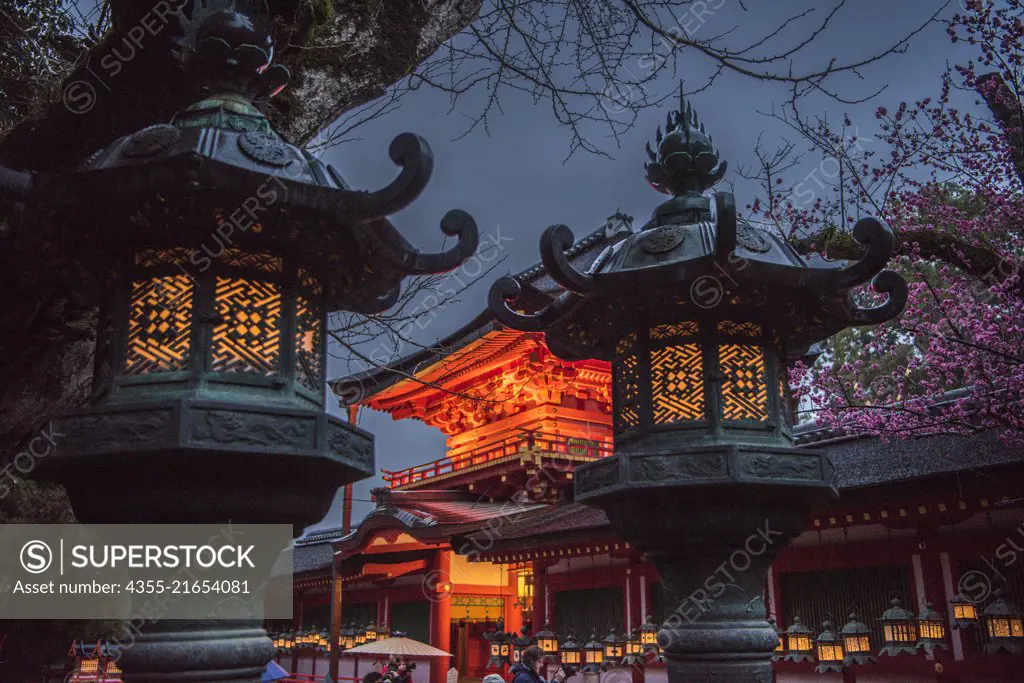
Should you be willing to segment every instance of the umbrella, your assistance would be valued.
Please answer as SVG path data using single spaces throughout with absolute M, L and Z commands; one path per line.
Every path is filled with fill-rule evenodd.
M 290 677 L 289 673 L 275 661 L 270 661 L 267 666 L 261 677 L 261 683 L 267 683 Z
M 404 657 L 451 657 L 449 653 L 421 642 L 405 637 L 391 637 L 385 639 L 377 640 L 345 650 L 344 654 L 363 655 L 383 655 L 387 656 L 394 655 Z

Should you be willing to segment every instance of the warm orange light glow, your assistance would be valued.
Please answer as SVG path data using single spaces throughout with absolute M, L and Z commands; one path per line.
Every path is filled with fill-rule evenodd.
M 886 624 L 883 628 L 885 641 L 903 643 L 914 643 L 917 639 L 917 630 L 913 623 L 898 623 L 896 624 Z
M 719 349 L 719 368 L 723 376 L 721 385 L 722 399 L 722 417 L 727 420 L 748 420 L 765 421 L 767 417 L 767 406 L 768 394 L 765 379 L 764 354 L 760 347 L 747 344 L 722 344 Z
M 841 645 L 837 643 L 819 643 L 817 647 L 819 661 L 827 662 L 834 661 L 841 661 L 843 658 L 843 649 Z
M 1020 616 L 991 616 L 986 618 L 988 635 L 995 638 L 1024 638 L 1024 622 Z
M 137 375 L 182 370 L 188 367 L 191 348 L 194 288 L 192 281 L 187 275 L 182 274 L 154 278 L 133 282 L 130 297 L 128 324 L 128 344 L 124 374 Z
M 968 620 L 972 621 L 977 619 L 977 611 L 974 604 L 967 602 L 953 602 L 953 614 L 955 619 L 960 620 Z
M 279 371 L 279 360 L 281 344 L 280 324 L 281 308 L 281 297 L 280 286 L 276 283 L 232 277 L 216 277 L 215 310 L 220 321 L 214 326 L 212 350 L 212 370 L 216 372 L 271 374 Z
M 850 635 L 844 636 L 844 642 L 846 651 L 850 653 L 863 653 L 871 650 L 869 635 Z
M 696 420 L 704 418 L 705 405 L 701 347 L 696 343 L 684 343 L 651 350 L 651 373 L 653 408 L 653 419 L 656 424 L 667 423 L 683 420 Z
M 562 650 L 561 655 L 561 660 L 564 664 L 577 665 L 580 663 L 580 652 L 577 650 Z
M 934 620 L 919 620 L 920 638 L 937 639 L 942 639 L 945 635 L 945 630 L 943 622 Z
M 790 635 L 789 638 L 791 650 L 802 652 L 810 651 L 812 649 L 811 640 L 808 635 Z

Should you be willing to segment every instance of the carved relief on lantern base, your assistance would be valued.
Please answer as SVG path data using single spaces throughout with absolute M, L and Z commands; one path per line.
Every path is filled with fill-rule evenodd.
M 804 449 L 751 445 L 722 444 L 709 446 L 689 446 L 663 451 L 644 452 L 641 448 L 628 453 L 616 448 L 616 457 L 578 466 L 575 475 L 575 498 L 582 502 L 629 489 L 677 487 L 702 487 L 712 485 L 766 485 L 816 488 L 832 491 L 832 465 L 826 456 Z
M 372 435 L 316 410 L 196 399 L 177 399 L 128 406 L 115 404 L 62 416 L 53 420 L 55 453 L 40 463 L 41 476 L 65 484 L 78 520 L 96 523 L 206 523 L 211 519 L 269 523 L 292 522 L 298 530 L 323 518 L 338 486 L 370 476 L 374 469 Z

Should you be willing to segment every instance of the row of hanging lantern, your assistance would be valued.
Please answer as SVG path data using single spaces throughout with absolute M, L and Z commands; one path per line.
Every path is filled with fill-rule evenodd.
M 871 645 L 871 629 L 851 613 L 848 621 L 837 633 L 829 620 L 822 623 L 822 630 L 817 636 L 795 616 L 788 630 L 781 631 L 776 627 L 779 640 L 773 659 L 790 662 L 817 662 L 816 673 L 839 672 L 847 667 L 878 662 Z M 897 656 L 903 654 L 931 653 L 937 650 L 945 650 L 946 624 L 944 618 L 928 601 L 919 615 L 915 615 L 903 607 L 899 598 L 895 598 L 879 620 L 882 624 L 883 646 L 877 656 Z M 971 628 L 982 622 L 988 637 L 984 652 L 1018 654 L 1024 652 L 1024 615 L 997 590 L 993 595 L 994 599 L 979 616 L 977 606 L 959 596 L 952 601 L 954 628 Z
M 657 643 L 658 628 L 649 615 L 644 623 L 627 636 L 619 636 L 613 628 L 601 641 L 593 631 L 590 641 L 582 645 L 577 642 L 574 632 L 570 629 L 562 639 L 547 623 L 534 637 L 530 636 L 525 626 L 518 635 L 503 631 L 504 622 L 499 617 L 495 630 L 483 634 L 491 642 L 488 668 L 500 668 L 510 663 L 520 661 L 523 652 L 529 647 L 535 645 L 540 648 L 549 661 L 557 661 L 567 668 L 579 668 L 586 672 L 596 672 L 616 666 L 634 666 L 643 662 L 660 661 L 661 655 Z
M 330 652 L 332 646 L 329 631 L 315 627 L 297 630 L 283 630 L 270 635 L 277 653 L 288 654 L 301 650 L 310 650 L 326 653 Z M 354 620 L 341 630 L 338 637 L 338 645 L 342 651 L 347 650 L 362 644 L 390 637 L 391 633 L 387 625 L 382 623 L 378 625 L 371 623 L 362 628 L 356 627 Z

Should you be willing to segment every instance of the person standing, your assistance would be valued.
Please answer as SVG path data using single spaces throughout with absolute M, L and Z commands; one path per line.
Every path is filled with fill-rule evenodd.
M 510 673 L 513 677 L 512 683 L 548 683 L 541 675 L 543 664 L 543 653 L 538 646 L 530 646 L 523 651 L 519 662 L 511 668 Z M 551 683 L 562 683 L 565 677 L 563 672 L 560 668 L 555 674 Z

